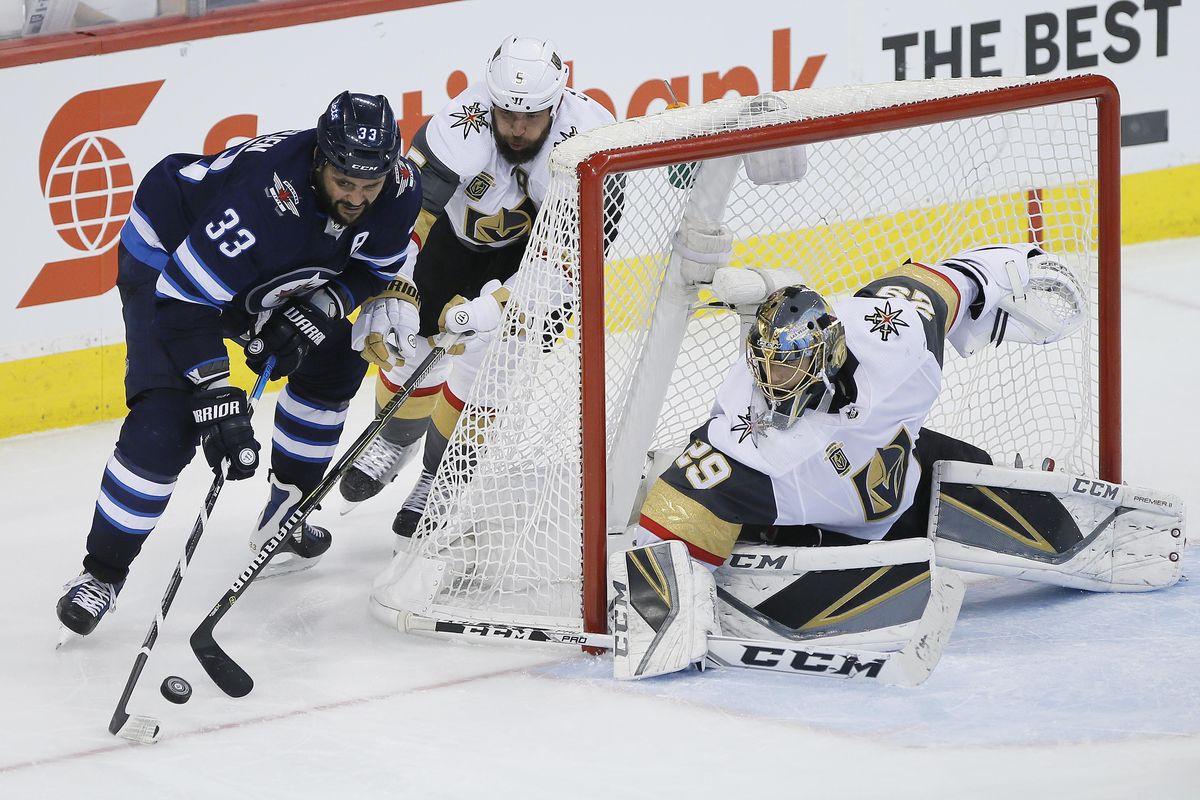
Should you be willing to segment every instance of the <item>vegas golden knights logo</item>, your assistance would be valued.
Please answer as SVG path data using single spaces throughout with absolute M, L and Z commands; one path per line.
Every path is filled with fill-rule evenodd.
M 469 206 L 467 207 L 464 230 L 471 239 L 482 244 L 494 244 L 518 239 L 530 233 L 537 209 L 527 197 L 516 209 L 503 208 L 493 214 L 487 215 Z
M 495 179 L 489 174 L 485 172 L 481 172 L 471 180 L 465 190 L 465 194 L 470 198 L 474 200 L 479 201 L 488 190 L 494 185 Z
M 844 477 L 850 472 L 851 465 L 842 448 L 842 443 L 838 442 L 831 442 L 826 449 L 826 457 L 834 468 L 839 476 Z
M 865 520 L 871 522 L 887 517 L 896 511 L 904 495 L 908 466 L 913 445 L 911 437 L 906 428 L 902 426 L 891 443 L 875 451 L 866 465 L 852 476 L 864 512 Z

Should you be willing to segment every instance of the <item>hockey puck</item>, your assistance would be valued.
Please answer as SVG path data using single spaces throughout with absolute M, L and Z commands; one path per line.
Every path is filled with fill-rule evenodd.
M 192 686 L 184 679 L 177 676 L 168 676 L 163 681 L 160 687 L 160 691 L 163 697 L 170 702 L 176 704 L 184 704 L 190 699 L 192 692 Z

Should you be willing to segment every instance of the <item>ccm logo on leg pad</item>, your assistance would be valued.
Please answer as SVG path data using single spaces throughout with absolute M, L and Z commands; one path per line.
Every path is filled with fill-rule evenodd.
M 1072 493 L 1087 495 L 1113 501 L 1118 500 L 1121 487 L 1104 481 L 1079 477 L 1073 480 L 1070 489 Z

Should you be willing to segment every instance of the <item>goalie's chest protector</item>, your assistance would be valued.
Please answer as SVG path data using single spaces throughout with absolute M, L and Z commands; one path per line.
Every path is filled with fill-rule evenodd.
M 503 247 L 529 234 L 549 186 L 549 157 L 555 145 L 577 134 L 613 121 L 612 116 L 599 103 L 570 89 L 565 90 L 562 102 L 552 121 L 549 133 L 541 149 L 530 161 L 515 165 L 501 157 L 495 145 L 492 130 L 491 100 L 484 88 L 472 86 L 455 98 L 432 119 L 426 130 L 427 145 L 434 156 L 461 177 L 459 185 L 447 203 L 445 211 L 458 237 L 477 248 Z
M 923 328 L 912 303 L 897 299 L 845 298 L 831 304 L 844 325 L 849 349 L 860 362 L 853 376 L 859 392 L 856 402 L 835 413 L 806 412 L 788 429 L 780 430 L 753 421 L 762 415 L 761 396 L 745 363 L 736 364 L 720 389 L 709 433 L 711 443 L 728 456 L 770 477 L 779 525 L 811 524 L 866 539 L 881 539 L 899 515 L 912 504 L 920 472 L 914 453 L 916 438 L 940 389 L 941 369 L 932 353 L 926 348 Z

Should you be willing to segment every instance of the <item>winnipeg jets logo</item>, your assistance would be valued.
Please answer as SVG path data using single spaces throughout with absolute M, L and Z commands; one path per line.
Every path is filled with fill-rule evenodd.
M 731 426 L 730 433 L 739 433 L 738 443 L 741 444 L 748 437 L 752 437 L 756 432 L 756 427 L 752 408 L 748 407 L 745 414 L 738 415 L 738 423 Z
M 864 320 L 872 323 L 871 333 L 880 333 L 882 341 L 887 341 L 891 334 L 900 335 L 899 327 L 909 327 L 908 323 L 901 319 L 902 309 L 891 310 L 890 301 L 886 301 L 882 309 L 876 307 L 873 314 L 865 316 Z
M 561 138 L 559 143 L 563 142 L 574 136 L 578 134 L 577 126 L 572 125 L 570 129 L 566 130 L 560 131 Z
M 490 127 L 487 118 L 488 111 L 477 101 L 468 106 L 464 105 L 461 113 L 452 111 L 449 115 L 457 121 L 451 124 L 451 128 L 463 128 L 464 141 L 471 134 Z
M 298 208 L 299 199 L 293 186 L 288 180 L 281 180 L 277 173 L 273 173 L 273 186 L 266 187 L 266 193 L 274 202 L 277 215 L 281 216 L 289 212 L 298 217 L 300 216 Z

